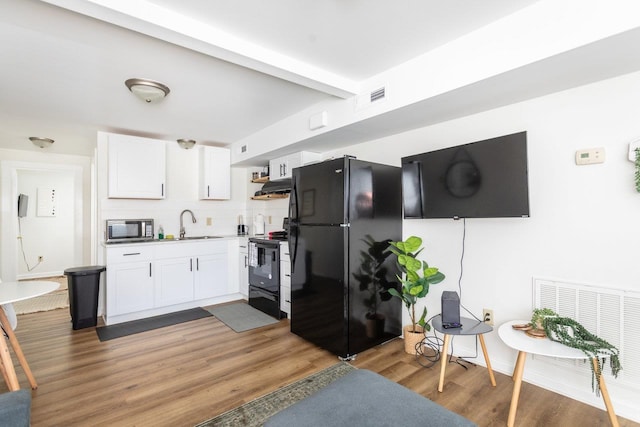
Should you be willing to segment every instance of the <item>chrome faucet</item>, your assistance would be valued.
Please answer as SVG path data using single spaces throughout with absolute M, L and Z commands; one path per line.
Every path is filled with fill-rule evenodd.
M 181 212 L 180 217 L 180 230 L 179 234 L 180 238 L 181 239 L 185 237 L 185 228 L 183 224 L 183 217 L 184 213 L 189 212 L 191 215 L 193 224 L 194 223 L 196 223 L 196 219 L 192 211 L 187 209 L 186 209 Z

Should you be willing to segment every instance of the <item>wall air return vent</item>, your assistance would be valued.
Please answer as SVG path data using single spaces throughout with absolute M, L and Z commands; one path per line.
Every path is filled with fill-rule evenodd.
M 373 102 L 381 100 L 385 98 L 385 87 L 383 87 L 378 89 L 371 92 L 370 97 L 370 102 Z
M 355 111 L 361 111 L 366 109 L 372 106 L 374 102 L 379 104 L 386 100 L 386 85 L 377 89 L 369 91 L 365 91 L 360 94 L 356 96 L 355 103 Z

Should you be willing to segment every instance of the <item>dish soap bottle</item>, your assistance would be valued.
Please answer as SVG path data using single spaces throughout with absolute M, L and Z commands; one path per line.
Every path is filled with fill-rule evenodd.
M 165 237 L 163 227 L 161 226 L 159 226 L 158 233 L 158 239 L 162 240 Z

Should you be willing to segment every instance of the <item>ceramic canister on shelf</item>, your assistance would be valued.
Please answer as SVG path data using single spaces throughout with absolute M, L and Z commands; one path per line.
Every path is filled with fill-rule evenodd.
M 254 235 L 264 235 L 265 233 L 265 229 L 264 216 L 261 214 L 257 214 L 254 219 Z

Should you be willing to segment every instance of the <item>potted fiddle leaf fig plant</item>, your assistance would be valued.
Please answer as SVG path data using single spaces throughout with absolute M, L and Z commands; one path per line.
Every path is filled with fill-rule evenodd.
M 416 302 L 428 294 L 430 285 L 437 284 L 443 281 L 446 276 L 436 267 L 430 267 L 426 261 L 417 260 L 417 256 L 422 252 L 422 239 L 416 236 L 412 236 L 403 241 L 391 242 L 389 248 L 397 257 L 397 262 L 404 277 L 397 276 L 401 284 L 401 290 L 389 289 L 390 294 L 401 299 L 409 313 L 411 324 L 404 327 L 405 351 L 410 354 L 416 354 L 416 346 L 423 338 L 424 330 L 430 331 L 430 326 L 425 322 L 427 310 L 425 306 L 420 317 L 416 318 Z

